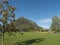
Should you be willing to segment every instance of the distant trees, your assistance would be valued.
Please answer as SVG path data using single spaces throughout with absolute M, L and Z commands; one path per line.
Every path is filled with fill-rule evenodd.
M 15 28 L 15 17 L 14 10 L 15 12 L 15 7 L 9 5 L 8 1 L 6 0 L 0 0 L 0 29 L 2 33 L 2 45 L 4 45 L 4 35 L 5 31 L 8 31 L 9 34 L 12 30 L 16 31 Z
M 60 32 L 60 18 L 58 16 L 54 16 L 52 19 L 52 22 L 50 27 L 52 31 L 56 32 Z

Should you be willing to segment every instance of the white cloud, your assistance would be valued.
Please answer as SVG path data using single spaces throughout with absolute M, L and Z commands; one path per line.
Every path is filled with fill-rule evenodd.
M 45 19 L 39 20 L 39 23 L 51 23 L 51 18 L 47 18 Z
M 44 28 L 49 28 L 51 24 L 51 18 L 48 18 L 44 19 L 38 20 L 38 22 L 37 22 L 39 26 L 43 27 Z
M 38 25 L 44 28 L 50 28 L 50 27 L 52 20 L 51 18 L 46 18 L 44 19 L 38 19 L 37 22 Z M 57 16 L 60 17 L 60 15 Z
M 50 23 L 45 23 L 47 24 L 40 24 L 38 25 L 44 28 L 49 29 L 50 27 Z

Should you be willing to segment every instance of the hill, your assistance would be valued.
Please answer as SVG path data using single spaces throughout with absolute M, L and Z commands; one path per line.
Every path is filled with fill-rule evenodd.
M 21 17 L 17 19 L 16 22 L 16 27 L 20 29 L 20 30 L 27 31 L 39 31 L 44 28 L 38 26 L 34 21 L 27 19 L 23 17 Z

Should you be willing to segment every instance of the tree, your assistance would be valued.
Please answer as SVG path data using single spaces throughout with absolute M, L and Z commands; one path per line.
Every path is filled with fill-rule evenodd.
M 52 19 L 52 23 L 50 29 L 51 27 L 51 30 L 56 32 L 60 32 L 60 20 L 58 16 L 54 16 Z
M 1 29 L 2 35 L 2 45 L 4 45 L 4 34 L 7 30 L 8 31 L 9 35 L 12 30 L 15 31 L 16 31 L 15 28 L 14 24 L 15 26 L 15 15 L 14 10 L 15 12 L 15 7 L 9 5 L 8 1 L 6 0 L 0 0 L 0 25 L 2 25 Z

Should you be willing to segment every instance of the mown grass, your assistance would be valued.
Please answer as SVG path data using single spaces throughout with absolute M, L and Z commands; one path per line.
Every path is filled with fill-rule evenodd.
M 4 38 L 5 42 L 5 45 L 13 45 L 17 42 L 21 42 L 33 39 L 42 38 L 46 39 L 38 43 L 33 43 L 30 45 L 60 45 L 60 34 L 49 33 L 45 33 L 35 32 L 24 32 L 24 34 L 22 35 L 18 33 L 16 33 L 16 36 L 13 36 L 13 35 L 9 37 L 9 36 L 6 32 L 5 36 L 5 40 Z M 0 45 L 1 45 L 1 35 L 0 37 Z

